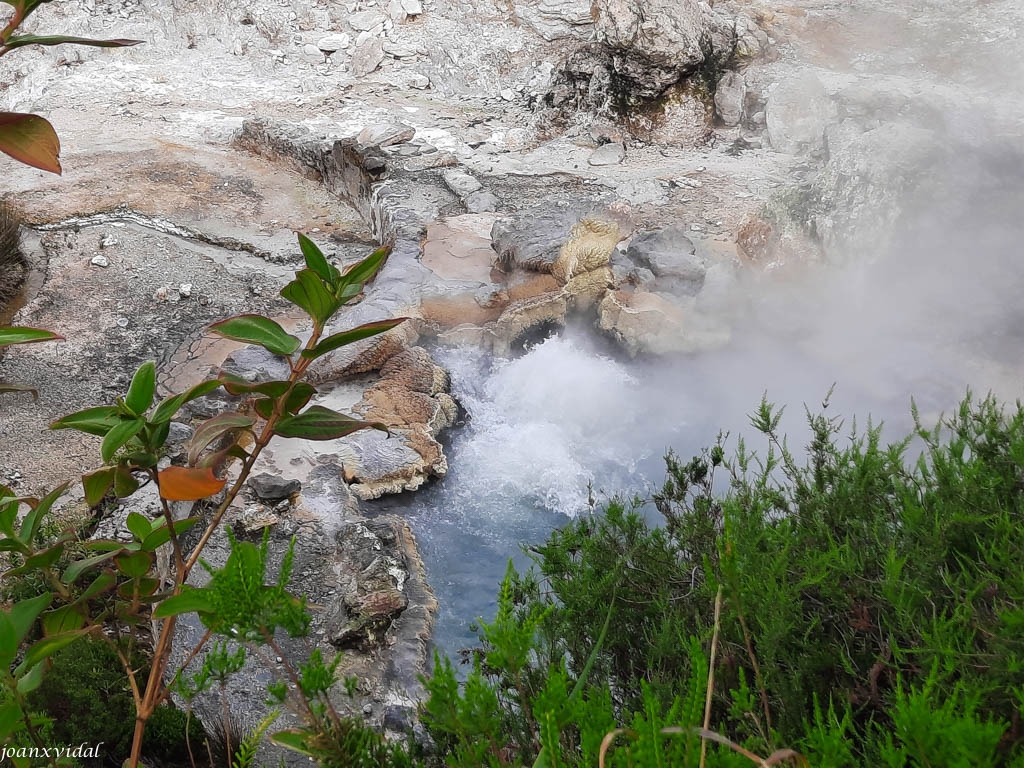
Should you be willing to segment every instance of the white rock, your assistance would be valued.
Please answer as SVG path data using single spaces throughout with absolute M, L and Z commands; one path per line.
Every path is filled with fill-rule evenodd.
M 743 76 L 737 72 L 729 71 L 722 76 L 717 85 L 714 97 L 715 109 L 719 117 L 726 126 L 734 126 L 739 124 L 742 118 L 745 93 L 745 85 Z
M 423 8 L 421 0 L 400 0 L 402 6 L 405 12 L 409 16 L 416 16 L 423 13 Z
M 386 41 L 383 44 L 383 51 L 388 55 L 399 59 L 415 57 L 418 53 L 417 49 L 412 45 L 405 43 Z
M 767 102 L 766 121 L 771 145 L 777 151 L 789 154 L 796 154 L 823 146 L 825 129 L 835 110 L 821 81 L 811 72 L 782 81 L 772 90 Z
M 97 254 L 91 259 L 90 263 L 95 266 L 105 268 L 109 266 L 109 261 L 107 257 L 101 254 Z
M 625 148 L 623 144 L 615 142 L 603 145 L 594 151 L 588 160 L 588 163 L 593 166 L 603 166 L 620 164 L 625 159 Z
M 356 31 L 365 31 L 373 29 L 377 25 L 383 26 L 385 19 L 384 15 L 376 10 L 367 10 L 351 14 L 348 18 L 349 25 Z
M 514 99 L 515 95 L 514 91 L 506 88 L 500 91 L 500 97 L 505 101 L 511 101 Z
M 407 14 L 403 7 L 401 0 L 390 0 L 388 7 L 388 12 L 391 18 L 396 22 L 400 23 L 405 21 L 407 17 Z
M 324 53 L 329 55 L 337 51 L 347 49 L 351 44 L 351 36 L 345 33 L 326 36 L 319 40 L 316 47 Z
M 193 288 L 193 284 L 189 283 L 184 283 L 179 286 L 178 292 L 182 297 L 187 298 L 191 296 Z
M 357 77 L 364 77 L 375 71 L 384 59 L 384 53 L 381 41 L 372 38 L 355 47 L 352 53 L 352 74 Z
M 421 74 L 414 74 L 409 79 L 408 83 L 411 88 L 423 90 L 429 88 L 430 84 L 429 78 Z
M 443 177 L 446 184 L 455 194 L 462 198 L 481 189 L 482 185 L 475 177 L 461 170 L 453 169 L 444 172 Z
M 119 240 L 115 236 L 111 234 L 107 234 L 102 237 L 100 243 L 100 248 L 106 248 L 114 246 L 119 244 Z

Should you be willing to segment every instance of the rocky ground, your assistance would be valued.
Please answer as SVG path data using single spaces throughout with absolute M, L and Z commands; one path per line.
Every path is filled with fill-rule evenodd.
M 272 374 L 274 362 L 202 335 L 209 322 L 244 311 L 267 312 L 302 332 L 277 292 L 299 260 L 293 232 L 303 230 L 343 264 L 364 256 L 373 243 L 391 242 L 393 253 L 365 299 L 337 320 L 342 326 L 403 314 L 413 321 L 350 354 L 327 359 L 313 372 L 322 402 L 388 423 L 394 438 L 365 433 L 315 448 L 273 445 L 264 468 L 274 491 L 254 487 L 234 512 L 233 523 L 254 535 L 269 526 L 279 547 L 295 532 L 307 547 L 298 578 L 322 608 L 316 641 L 350 649 L 350 667 L 367 681 L 356 707 L 395 726 L 416 694 L 433 608 L 411 534 L 400 518 L 367 519 L 359 501 L 412 490 L 448 471 L 440 436 L 458 418 L 445 373 L 430 360 L 430 344 L 478 344 L 500 356 L 574 318 L 591 323 L 629 356 L 693 354 L 728 343 L 760 274 L 871 259 L 885 251 L 909 208 L 946 191 L 943 172 L 955 158 L 982 156 L 994 144 L 1013 157 L 1024 151 L 1021 140 L 1024 8 L 1012 0 L 990 0 L 955 9 L 943 0 L 884 2 L 632 0 L 302 0 L 287 2 L 87 1 L 46 4 L 32 19 L 36 31 L 142 38 L 147 44 L 126 50 L 29 47 L 0 61 L 0 96 L 6 109 L 35 110 L 51 119 L 63 140 L 63 178 L 1 161 L 0 194 L 25 216 L 29 278 L 15 302 L 16 322 L 60 330 L 67 341 L 11 351 L 0 371 L 40 389 L 38 405 L 19 395 L 0 400 L 0 480 L 31 492 L 97 466 L 96 440 L 44 429 L 55 416 L 114 397 L 143 360 L 157 360 L 163 392 L 179 391 L 220 366 Z

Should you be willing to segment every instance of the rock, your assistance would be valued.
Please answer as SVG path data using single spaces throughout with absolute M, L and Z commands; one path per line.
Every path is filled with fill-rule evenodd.
M 452 192 L 462 198 L 481 189 L 482 185 L 476 178 L 462 170 L 453 169 L 444 172 L 443 177 L 446 184 Z
M 249 486 L 260 499 L 267 501 L 275 501 L 288 498 L 301 489 L 301 483 L 297 480 L 284 478 L 266 472 L 251 476 L 247 481 Z
M 351 38 L 349 34 L 341 33 L 340 34 L 330 35 L 320 39 L 317 43 L 316 48 L 324 54 L 328 56 L 340 50 L 346 50 L 351 44 Z
M 777 151 L 789 154 L 797 154 L 818 149 L 823 146 L 825 129 L 834 112 L 831 102 L 821 81 L 812 73 L 805 73 L 780 82 L 769 94 L 766 111 L 766 122 L 771 145 Z
M 594 151 L 587 162 L 592 166 L 604 166 L 621 164 L 625 157 L 625 148 L 622 143 L 616 142 L 603 145 Z
M 725 73 L 719 80 L 715 91 L 714 102 L 716 111 L 723 124 L 731 127 L 739 124 L 742 118 L 745 93 L 745 83 L 742 75 L 731 71 Z
M 619 290 L 608 292 L 599 304 L 599 328 L 607 332 L 632 356 L 648 354 L 665 355 L 691 352 L 721 344 L 728 340 L 728 335 L 720 331 L 716 333 L 700 332 L 690 326 L 692 318 L 677 305 L 657 294 L 639 290 L 632 292 Z
M 430 81 L 427 76 L 417 73 L 410 76 L 408 83 L 409 87 L 416 89 L 423 90 L 430 87 Z
M 499 93 L 500 98 L 504 101 L 510 101 L 514 100 L 515 96 L 515 92 L 511 89 L 505 88 L 507 89 L 502 89 Z
M 594 0 L 592 13 L 596 19 L 596 38 L 611 52 L 610 67 L 617 76 L 626 80 L 631 97 L 643 99 L 656 98 L 667 88 L 695 70 L 710 57 L 722 62 L 731 55 L 734 43 L 732 23 L 701 0 Z
M 401 123 L 381 123 L 368 126 L 357 135 L 357 142 L 362 145 L 372 147 L 387 147 L 407 142 L 413 139 L 417 130 L 412 126 Z
M 448 217 L 442 221 L 428 225 L 421 260 L 433 273 L 446 280 L 465 280 L 485 284 L 490 282 L 492 254 L 488 232 L 493 223 L 493 217 L 470 216 Z
M 420 54 L 417 47 L 408 43 L 385 41 L 382 46 L 385 53 L 393 58 L 402 59 L 413 58 Z
M 417 16 L 423 14 L 423 9 L 421 0 L 400 0 L 403 9 L 408 16 Z
M 96 254 L 98 255 L 93 256 L 90 262 L 92 265 L 100 267 L 105 268 L 109 267 L 109 261 L 107 257 L 101 254 Z
M 679 295 L 695 296 L 702 287 L 707 269 L 707 262 L 696 254 L 696 249 L 682 225 L 674 225 L 661 230 L 641 232 L 633 237 L 626 253 L 627 257 L 638 266 L 648 268 L 655 277 L 657 288 Z
M 593 28 L 590 0 L 525 0 L 518 0 L 515 4 L 515 14 L 519 21 L 548 41 L 566 38 L 584 39 L 589 37 Z
M 464 203 L 467 209 L 471 213 L 478 213 L 491 212 L 497 210 L 500 205 L 500 201 L 495 195 L 488 191 L 484 190 L 480 190 L 470 194 L 465 198 Z
M 383 25 L 385 21 L 385 16 L 377 10 L 367 10 L 348 15 L 348 22 L 352 29 L 358 32 L 371 30 L 378 25 Z
M 351 67 L 353 76 L 364 77 L 375 71 L 384 59 L 384 53 L 381 41 L 376 39 L 369 39 L 356 46 L 352 53 Z
M 538 327 L 554 325 L 563 326 L 568 306 L 565 296 L 559 291 L 521 300 L 514 302 L 503 312 L 494 325 L 494 352 L 499 355 L 507 355 L 513 346 L 524 336 L 532 330 Z
M 190 298 L 193 290 L 193 283 L 183 283 L 179 285 L 178 290 L 179 295 L 183 298 Z
M 517 268 L 538 272 L 551 273 L 565 246 L 576 236 L 589 236 L 594 233 L 585 228 L 577 229 L 577 225 L 584 219 L 617 223 L 617 219 L 602 205 L 590 201 L 553 198 L 527 209 L 514 216 L 497 220 L 491 232 L 492 247 L 496 253 L 495 266 L 505 272 L 511 272 Z M 572 246 L 583 250 L 582 246 Z
M 605 267 L 609 263 L 610 257 L 621 237 L 617 222 L 593 218 L 585 218 L 573 226 L 568 239 L 561 249 L 551 269 L 551 274 L 563 285 L 569 283 L 571 279 L 581 274 Z
M 407 14 L 402 4 L 401 0 L 390 0 L 388 4 L 388 13 L 392 20 L 397 23 L 401 23 L 405 21 L 407 17 Z

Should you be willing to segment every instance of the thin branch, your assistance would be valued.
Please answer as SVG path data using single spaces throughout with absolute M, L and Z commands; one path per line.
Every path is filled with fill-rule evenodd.
M 704 714 L 703 727 L 704 731 L 710 731 L 710 725 L 713 691 L 715 675 L 715 667 L 720 626 L 720 620 L 723 592 L 723 587 L 719 584 L 714 607 L 714 627 L 709 658 L 709 667 Z M 702 735 L 701 749 L 700 768 L 704 768 L 706 760 L 707 746 L 707 741 Z

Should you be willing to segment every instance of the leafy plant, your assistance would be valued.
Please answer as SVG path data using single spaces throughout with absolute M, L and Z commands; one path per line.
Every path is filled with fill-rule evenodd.
M 331 265 L 311 240 L 298 235 L 307 266 L 280 293 L 309 314 L 313 328 L 305 344 L 268 317 L 243 315 L 214 324 L 210 330 L 221 336 L 258 345 L 286 359 L 291 372 L 286 380 L 254 383 L 226 374 L 155 403 L 156 365 L 146 362 L 136 371 L 126 393 L 113 404 L 88 408 L 54 421 L 53 429 L 72 429 L 101 437 L 100 454 L 104 466 L 81 477 L 87 503 L 96 507 L 110 492 L 117 498 L 129 497 L 147 480 L 157 489 L 163 511 L 154 519 L 132 512 L 126 520 L 131 539 L 76 542 L 70 532 L 44 542 L 39 534 L 43 519 L 68 486 L 61 486 L 42 499 L 17 497 L 10 489 L 0 488 L 0 550 L 9 552 L 15 566 L 7 575 L 31 575 L 45 585 L 42 594 L 15 603 L 9 614 L 0 616 L 0 650 L 7 647 L 8 667 L 26 643 L 22 662 L 5 680 L 13 699 L 3 710 L 0 727 L 32 729 L 23 697 L 41 683 L 46 659 L 73 641 L 88 635 L 107 644 L 120 661 L 133 699 L 135 722 L 128 765 L 138 767 L 147 723 L 171 692 L 164 682 L 172 652 L 177 616 L 195 612 L 208 630 L 187 656 L 194 659 L 215 635 L 276 646 L 273 634 L 278 627 L 298 636 L 308 629 L 309 618 L 303 603 L 286 592 L 293 554 L 286 555 L 277 585 L 264 586 L 267 548 L 231 539 L 231 553 L 223 569 L 213 569 L 201 561 L 201 554 L 245 482 L 257 458 L 273 437 L 329 440 L 366 428 L 386 429 L 310 403 L 317 391 L 302 379 L 312 361 L 346 345 L 391 330 L 406 318 L 377 322 L 330 334 L 326 323 L 376 275 L 388 252 L 382 248 L 344 272 Z M 220 414 L 198 426 L 189 446 L 187 466 L 158 466 L 172 419 L 183 405 L 221 387 L 251 404 L 241 412 Z M 148 672 L 131 662 L 139 647 L 140 630 L 150 623 L 156 628 Z M 218 496 L 210 514 L 176 518 L 170 502 L 196 502 Z M 47 332 L 6 328 L 0 340 L 23 341 L 42 340 Z M 202 564 L 212 574 L 208 586 L 194 589 L 186 583 L 195 566 Z M 166 583 L 156 568 L 156 552 L 169 549 L 171 573 Z M 220 670 L 210 667 L 208 679 L 230 674 L 231 661 L 226 656 Z M 39 619 L 43 637 L 33 644 L 29 635 Z M 184 533 L 199 525 L 201 533 L 187 544 Z M 227 471 L 233 459 L 241 463 L 234 476 Z M 28 508 L 19 526 L 15 525 L 22 507 Z
M 52 125 L 40 115 L 0 111 L 0 151 L 27 165 L 57 174 L 61 173 L 59 139 Z M 0 58 L 17 49 L 31 45 L 53 46 L 63 44 L 70 44 L 101 47 L 123 47 L 136 45 L 142 41 L 123 39 L 100 40 L 62 35 L 38 35 L 18 33 L 19 28 L 38 7 L 49 0 L 1 0 L 13 9 L 4 27 L 0 28 Z

